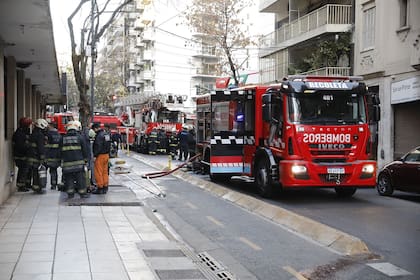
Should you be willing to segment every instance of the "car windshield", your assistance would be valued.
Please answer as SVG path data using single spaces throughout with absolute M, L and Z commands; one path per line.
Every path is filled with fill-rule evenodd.
M 366 123 L 366 113 L 364 100 L 363 96 L 354 93 L 332 92 L 321 92 L 323 93 L 307 94 L 297 94 L 288 98 L 288 111 L 289 121 L 294 123 L 309 124 L 357 124 Z

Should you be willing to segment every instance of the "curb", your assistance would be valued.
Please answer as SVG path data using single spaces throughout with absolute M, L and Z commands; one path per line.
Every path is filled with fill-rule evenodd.
M 180 170 L 176 170 L 171 175 L 195 185 L 200 188 L 209 192 L 216 196 L 226 200 L 282 226 L 291 231 L 297 233 L 318 243 L 323 246 L 342 254 L 347 255 L 358 255 L 371 253 L 366 244 L 360 239 L 326 225 L 277 206 L 275 206 L 248 195 L 237 192 L 216 184 L 212 182 L 203 180 Z M 135 155 L 139 159 L 150 166 L 163 170 L 168 168 L 156 162 L 150 160 L 140 155 Z

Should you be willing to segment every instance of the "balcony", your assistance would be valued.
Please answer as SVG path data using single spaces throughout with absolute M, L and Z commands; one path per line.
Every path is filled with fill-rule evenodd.
M 138 48 L 143 48 L 145 45 L 142 40 L 141 37 L 137 37 L 135 43 L 135 47 Z
M 150 70 L 146 70 L 141 73 L 142 79 L 147 81 L 148 80 L 152 80 L 153 78 L 152 71 Z
M 351 11 L 353 6 L 349 5 L 329 5 L 324 6 L 305 15 L 290 23 L 282 25 L 282 26 L 273 32 L 263 37 L 261 41 L 261 46 L 260 57 L 268 55 L 282 49 L 295 45 L 299 43 L 321 35 L 325 33 L 333 33 L 346 32 L 350 30 L 352 22 Z
M 300 75 L 308 75 L 327 76 L 350 76 L 350 67 L 325 67 L 323 68 L 317 69 L 306 72 L 300 73 Z
M 143 79 L 141 74 L 140 74 L 136 76 L 135 80 L 136 84 L 143 84 L 145 82 L 144 79 Z
M 137 68 L 135 64 L 133 63 L 129 63 L 129 70 L 136 70 Z
M 144 87 L 143 91 L 144 95 L 148 96 L 152 96 L 154 93 L 154 87 L 152 86 L 147 86 L 145 87 Z
M 143 60 L 145 61 L 149 61 L 153 60 L 153 54 L 151 50 L 145 50 L 143 53 Z
M 143 30 L 145 26 L 145 24 L 140 20 L 142 19 L 137 19 L 134 24 L 134 30 L 138 30 L 136 31 Z
M 153 30 L 149 28 L 150 29 L 147 29 L 143 32 L 142 37 L 143 41 L 154 41 L 154 30 Z
M 216 49 L 214 46 L 210 46 L 204 45 L 200 47 L 198 47 L 195 49 L 195 53 L 192 55 L 195 57 L 215 58 L 217 58 L 216 53 Z
M 275 13 L 281 9 L 280 6 L 282 1 L 274 0 L 260 0 L 259 9 L 260 12 L 271 13 Z M 283 2 L 285 1 L 289 1 L 287 0 L 283 0 Z
M 216 69 L 217 68 L 213 65 L 206 65 L 208 66 L 198 67 L 196 68 L 192 76 L 193 78 L 196 77 L 218 77 Z

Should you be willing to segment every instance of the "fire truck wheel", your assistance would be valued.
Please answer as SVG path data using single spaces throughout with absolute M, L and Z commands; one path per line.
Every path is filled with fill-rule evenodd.
M 354 195 L 357 189 L 355 188 L 351 188 L 347 187 L 345 188 L 339 187 L 341 188 L 335 188 L 336 194 L 340 197 L 350 197 Z
M 394 190 L 391 184 L 391 181 L 389 176 L 383 173 L 380 173 L 378 177 L 378 182 L 376 187 L 379 194 L 379 195 L 384 196 L 391 196 Z
M 270 172 L 269 171 L 269 167 L 268 163 L 264 160 L 262 160 L 262 161 L 258 163 L 256 170 L 255 178 L 255 182 L 257 186 L 259 194 L 264 198 L 268 198 L 272 197 L 273 193 L 273 186 L 271 180 L 269 176 Z

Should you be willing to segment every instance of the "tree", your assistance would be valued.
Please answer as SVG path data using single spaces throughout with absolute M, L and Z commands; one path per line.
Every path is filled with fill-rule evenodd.
M 252 0 L 193 0 L 192 5 L 188 7 L 185 13 L 188 25 L 196 32 L 206 35 L 210 39 L 210 43 L 218 47 L 223 53 L 222 67 L 227 66 L 237 86 L 239 83 L 239 75 L 238 70 L 242 62 L 235 61 L 235 52 L 243 49 L 251 44 L 250 38 L 244 29 L 244 20 L 241 15 L 245 8 L 251 6 Z
M 79 4 L 67 20 L 69 28 L 71 45 L 71 56 L 74 76 L 79 94 L 79 108 L 80 118 L 83 124 L 86 125 L 89 114 L 95 108 L 90 108 L 87 95 L 88 88 L 86 75 L 88 59 L 85 50 L 88 45 L 95 45 L 102 36 L 108 27 L 121 10 L 121 9 L 134 0 L 121 0 L 116 8 L 109 15 L 107 9 L 112 1 L 113 0 L 104 0 L 102 5 L 98 5 L 97 0 L 80 0 Z M 93 3 L 92 12 L 85 20 L 82 27 L 78 51 L 74 33 L 73 22 L 73 18 L 80 13 L 83 6 L 88 3 Z M 105 22 L 101 23 L 105 15 L 109 16 Z M 85 41 L 85 32 L 88 31 L 87 38 Z M 93 26 L 89 26 L 90 22 L 94 22 Z M 91 58 L 95 58 L 95 54 L 93 53 Z

